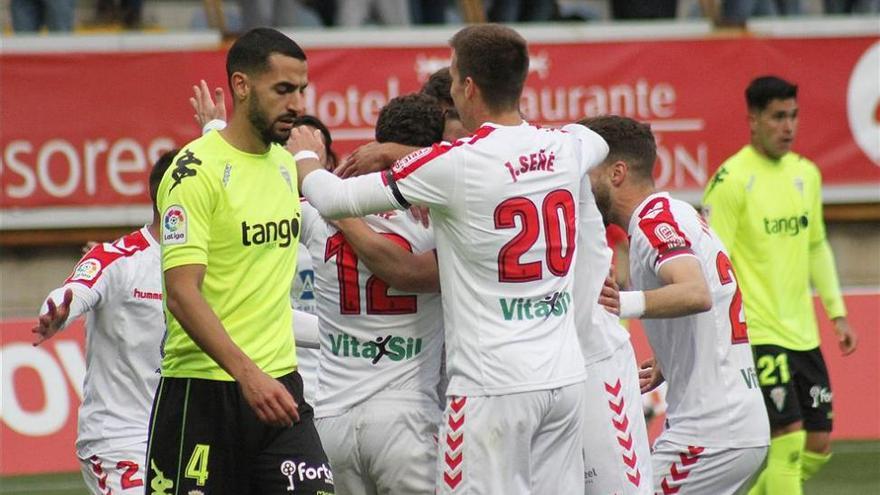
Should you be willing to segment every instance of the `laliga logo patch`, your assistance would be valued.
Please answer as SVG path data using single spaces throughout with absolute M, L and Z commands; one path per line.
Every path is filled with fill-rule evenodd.
M 71 280 L 79 280 L 92 281 L 98 274 L 102 267 L 101 263 L 96 259 L 90 258 L 83 261 L 77 265 L 71 278 Z
M 684 239 L 681 238 L 672 226 L 666 223 L 661 223 L 655 227 L 654 231 L 658 238 L 671 246 L 684 246 L 685 244 Z
M 855 66 L 849 82 L 847 94 L 848 119 L 851 132 L 855 141 L 861 149 L 876 165 L 880 166 L 880 86 L 877 82 L 877 77 L 880 72 L 880 42 L 876 42 L 863 54 Z
M 186 214 L 184 208 L 179 205 L 172 205 L 166 209 L 163 218 L 162 244 L 166 245 L 186 243 L 187 233 Z
M 430 153 L 433 149 L 430 147 L 426 147 L 413 152 L 394 163 L 392 167 L 392 173 L 398 173 L 404 170 L 414 162 Z

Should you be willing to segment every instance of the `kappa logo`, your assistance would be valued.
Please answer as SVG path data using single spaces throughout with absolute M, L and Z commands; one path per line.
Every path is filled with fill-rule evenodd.
M 226 186 L 227 187 L 231 177 L 231 172 L 232 168 L 231 164 L 227 163 L 226 164 L 224 169 L 224 173 L 222 179 L 222 183 L 225 189 Z
M 712 179 L 708 190 L 706 194 L 709 195 L 716 186 L 724 181 L 729 172 L 724 168 L 719 168 L 715 174 Z
M 89 281 L 94 280 L 101 271 L 102 265 L 98 259 L 90 258 L 79 263 L 74 270 L 71 280 L 80 280 Z
M 174 485 L 173 481 L 165 478 L 164 473 L 156 466 L 154 458 L 150 462 L 151 469 L 153 472 L 154 476 L 151 482 L 151 491 L 150 495 L 169 495 L 168 490 L 172 489 Z
M 396 174 L 401 172 L 418 160 L 433 151 L 431 147 L 426 147 L 413 152 L 397 161 L 392 165 L 392 172 Z
M 183 179 L 197 175 L 197 170 L 188 167 L 188 165 L 201 165 L 202 161 L 195 157 L 192 151 L 186 149 L 178 158 L 175 163 L 175 168 L 172 172 L 171 176 L 174 181 L 169 191 L 173 190 L 177 186 L 181 183 Z
M 187 215 L 185 209 L 179 205 L 173 205 L 168 207 L 163 215 L 163 219 L 162 224 L 163 228 L 162 233 L 162 245 L 184 244 L 187 240 Z

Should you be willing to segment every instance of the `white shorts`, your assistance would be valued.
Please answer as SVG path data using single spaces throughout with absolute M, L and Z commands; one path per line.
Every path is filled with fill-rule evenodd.
M 659 495 L 690 495 L 694 494 L 733 495 L 743 488 L 761 466 L 767 453 L 767 447 L 741 448 L 714 448 L 682 445 L 666 440 L 661 436 L 655 443 L 653 452 L 654 489 Z
M 583 446 L 585 466 L 584 477 L 586 495 L 637 494 L 652 495 L 652 467 L 650 457 L 650 446 L 643 414 L 635 355 L 631 344 L 627 341 L 604 360 L 588 365 L 585 389 Z
M 437 430 L 441 415 L 440 404 L 424 394 L 398 391 L 386 391 L 378 394 L 338 416 L 315 418 L 315 424 L 332 468 L 336 493 L 348 495 L 397 494 L 431 494 L 434 488 L 437 445 Z
M 583 489 L 583 473 L 581 411 L 583 400 L 583 383 L 554 389 L 495 396 L 449 396 L 443 417 L 438 458 L 437 494 L 502 494 L 507 495 L 530 494 L 580 494 Z
M 145 469 L 144 462 L 147 447 L 145 438 L 144 444 L 138 444 L 106 454 L 94 455 L 86 459 L 78 458 L 85 484 L 92 495 L 131 494 L 143 495 L 144 491 Z

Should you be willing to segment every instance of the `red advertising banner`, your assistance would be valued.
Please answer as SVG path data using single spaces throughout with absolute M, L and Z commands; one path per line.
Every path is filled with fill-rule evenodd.
M 31 346 L 33 320 L 0 320 L 0 353 L 2 389 L 0 420 L 0 476 L 19 474 L 72 471 L 79 470 L 74 451 L 78 409 L 82 396 L 82 385 L 85 372 L 83 325 L 78 322 L 39 347 Z M 860 340 L 857 353 L 845 358 L 841 357 L 827 319 L 820 314 L 821 333 L 826 339 L 821 346 L 831 374 L 835 410 L 834 439 L 880 439 L 880 392 L 876 385 L 880 380 L 880 365 L 876 358 L 880 351 L 880 337 L 876 331 L 880 326 L 880 292 L 850 294 L 845 297 L 851 324 L 858 333 Z M 633 342 L 640 360 L 650 356 L 650 347 L 637 323 L 632 326 Z
M 861 202 L 880 196 L 880 87 L 876 84 L 880 63 L 880 42 L 870 36 L 845 38 L 767 39 L 750 38 L 532 44 L 530 72 L 522 101 L 522 112 L 529 121 L 555 125 L 606 113 L 622 114 L 650 122 L 658 138 L 658 187 L 678 191 L 700 191 L 718 164 L 749 141 L 743 92 L 750 79 L 770 72 L 799 83 L 800 130 L 794 149 L 820 164 L 827 187 L 838 192 L 831 201 L 850 201 L 846 194 L 862 195 Z M 192 85 L 204 77 L 213 86 L 225 86 L 224 51 L 184 51 L 180 52 L 148 52 L 0 55 L 0 210 L 10 213 L 44 208 L 105 207 L 148 204 L 146 181 L 150 164 L 164 151 L 195 138 L 198 132 L 188 102 Z M 449 64 L 450 50 L 440 43 L 435 47 L 309 48 L 308 110 L 330 126 L 338 151 L 342 156 L 370 138 L 379 110 L 392 97 L 418 89 L 431 72 Z M 89 226 L 89 215 L 83 215 L 65 226 Z

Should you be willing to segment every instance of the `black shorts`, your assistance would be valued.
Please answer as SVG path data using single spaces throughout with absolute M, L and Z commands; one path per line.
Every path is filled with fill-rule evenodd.
M 803 421 L 805 431 L 831 431 L 833 414 L 832 405 L 832 395 L 828 373 L 823 357 L 819 348 L 806 351 L 796 351 L 773 345 L 754 345 L 753 349 L 758 376 L 770 422 L 771 428 L 780 428 L 798 421 Z
M 297 371 L 277 379 L 289 390 L 299 407 L 300 421 L 288 428 L 274 427 L 261 422 L 242 396 L 238 383 L 200 379 L 163 377 L 154 400 L 146 465 L 146 495 L 273 495 L 302 494 L 321 495 L 334 493 L 333 479 L 329 463 L 313 423 L 313 409 L 303 398 L 303 382 Z

